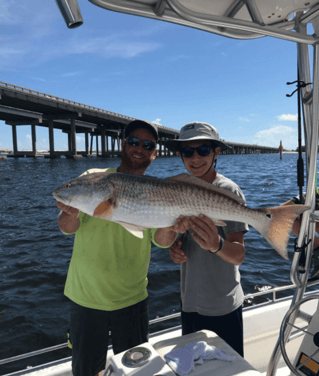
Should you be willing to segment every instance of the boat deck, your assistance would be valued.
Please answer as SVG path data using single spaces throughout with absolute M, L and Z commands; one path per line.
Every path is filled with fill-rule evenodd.
M 251 371 L 256 370 L 262 374 L 266 373 L 271 354 L 278 339 L 281 322 L 291 303 L 291 299 L 286 298 L 275 302 L 271 302 L 255 306 L 249 307 L 244 310 L 245 356 L 245 362 L 250 365 Z M 187 336 L 181 337 L 181 326 L 175 327 L 151 334 L 149 342 L 163 359 L 164 354 L 176 347 L 182 347 L 188 342 L 193 342 L 199 340 L 204 340 L 208 343 L 215 339 L 215 346 L 221 348 L 228 345 L 212 332 L 203 331 Z M 24 375 L 33 376 L 72 376 L 70 357 L 59 361 L 10 374 L 12 376 Z M 214 361 L 208 361 L 200 366 L 196 366 L 196 372 L 192 371 L 188 376 L 208 376 L 213 374 L 217 376 L 215 371 L 212 369 Z M 301 337 L 288 343 L 287 350 L 288 354 L 295 355 L 302 339 Z M 286 367 L 283 359 L 281 358 L 278 366 L 277 375 L 284 376 L 290 374 L 288 367 Z M 316 309 L 315 302 L 311 300 L 303 309 L 311 314 Z M 109 360 L 113 353 L 111 348 L 108 353 L 107 366 L 110 362 Z M 297 320 L 297 325 L 302 326 L 304 325 L 301 320 Z M 219 369 L 218 376 L 225 375 Z M 234 375 L 238 373 L 234 371 L 228 375 Z M 229 348 L 231 352 L 235 354 L 235 351 Z M 238 366 L 238 360 L 236 360 L 236 366 Z M 201 333 L 205 333 L 204 337 Z

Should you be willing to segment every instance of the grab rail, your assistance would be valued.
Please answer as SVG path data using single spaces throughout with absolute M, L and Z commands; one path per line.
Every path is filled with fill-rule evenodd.
M 0 360 L 0 365 L 2 365 L 16 361 L 22 360 L 27 358 L 57 350 L 62 349 L 68 347 L 67 343 L 62 344 L 23 354 L 2 360 Z M 287 285 L 278 287 L 274 287 L 267 290 L 254 293 L 250 293 L 245 295 L 245 299 L 252 298 L 272 294 L 272 301 L 275 302 L 277 298 L 276 293 L 286 290 L 292 289 L 296 287 L 293 283 L 292 285 Z M 169 320 L 180 317 L 181 313 L 179 312 L 174 314 L 173 314 L 162 317 L 158 317 L 149 321 L 149 325 L 152 325 L 161 322 Z M 308 282 L 308 287 L 319 284 L 319 280 L 315 280 L 317 281 Z

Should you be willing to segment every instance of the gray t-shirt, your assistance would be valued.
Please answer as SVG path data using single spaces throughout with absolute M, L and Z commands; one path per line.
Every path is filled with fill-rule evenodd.
M 185 312 L 196 312 L 202 315 L 211 316 L 219 316 L 228 314 L 235 310 L 243 303 L 244 297 L 243 291 L 240 282 L 240 275 L 238 266 L 223 261 L 219 256 L 201 248 L 191 235 L 192 230 L 188 230 L 182 237 L 182 248 L 188 257 L 187 261 L 181 265 L 181 288 L 182 310 Z M 236 184 L 222 175 L 218 174 L 212 185 L 228 190 L 234 193 L 245 200 L 244 194 Z M 238 232 L 245 232 L 249 231 L 248 225 L 243 223 L 230 221 L 225 221 L 227 227 L 218 227 L 218 233 L 225 239 L 229 233 Z

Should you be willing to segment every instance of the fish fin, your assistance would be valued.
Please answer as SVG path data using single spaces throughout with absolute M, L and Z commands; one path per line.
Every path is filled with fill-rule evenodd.
M 98 217 L 104 219 L 110 218 L 112 217 L 114 204 L 112 200 L 110 199 L 107 200 L 102 202 L 97 206 L 96 207 L 93 214 L 93 217 Z
M 192 184 L 212 191 L 218 194 L 221 194 L 228 197 L 233 200 L 241 204 L 245 203 L 243 199 L 235 194 L 229 191 L 219 187 L 217 187 L 203 180 L 188 174 L 184 173 L 179 175 L 178 175 L 167 178 L 167 180 L 170 180 L 188 184 Z
M 296 218 L 301 214 L 306 211 L 310 209 L 310 206 L 302 205 L 288 205 L 286 206 L 280 206 L 266 209 L 262 209 L 265 213 L 267 217 L 271 218 L 271 222 L 267 224 L 262 224 L 255 226 L 256 230 L 260 232 L 265 238 L 282 257 L 288 260 L 287 244 L 289 239 L 293 224 Z
M 81 178 L 89 183 L 93 184 L 98 182 L 102 179 L 107 177 L 108 176 L 117 173 L 113 171 L 101 171 L 95 172 L 93 171 L 86 175 L 86 174 L 80 176 Z
M 145 228 L 140 226 L 134 225 L 133 224 L 121 221 L 120 221 L 115 222 L 119 224 L 122 226 L 133 235 L 137 237 L 142 239 L 143 237 L 143 231 Z
M 108 173 L 114 173 L 114 171 L 105 171 L 105 168 L 101 169 L 96 168 L 92 168 L 92 169 L 87 170 L 80 175 L 81 176 L 79 177 L 88 175 L 93 174 L 99 174 L 107 172 Z

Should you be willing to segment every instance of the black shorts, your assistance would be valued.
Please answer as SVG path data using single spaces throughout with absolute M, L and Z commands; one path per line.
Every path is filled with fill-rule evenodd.
M 132 306 L 114 311 L 106 311 L 91 309 L 78 305 L 71 301 L 70 318 L 70 340 L 72 344 L 72 371 L 74 376 L 93 376 L 97 374 L 105 368 L 109 338 L 109 332 L 111 330 L 113 350 L 115 354 L 119 353 L 148 341 L 148 298 Z
M 243 357 L 244 356 L 243 339 L 243 328 L 242 307 L 241 305 L 238 309 L 228 314 L 221 316 L 207 316 L 201 315 L 196 312 L 181 312 L 182 328 L 182 335 L 193 333 L 204 329 L 213 331 L 233 348 L 239 354 Z

